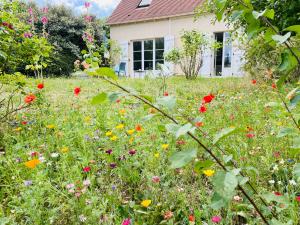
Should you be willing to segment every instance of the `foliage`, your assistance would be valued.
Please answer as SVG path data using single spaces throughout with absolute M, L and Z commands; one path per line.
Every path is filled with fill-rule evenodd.
M 181 37 L 182 45 L 183 43 L 182 49 L 174 49 L 169 52 L 165 57 L 167 61 L 173 62 L 175 64 L 179 65 L 181 69 L 185 75 L 187 79 L 195 79 L 198 75 L 203 62 L 202 55 L 204 50 L 208 43 L 204 35 L 199 32 L 195 30 L 190 31 L 184 31 Z

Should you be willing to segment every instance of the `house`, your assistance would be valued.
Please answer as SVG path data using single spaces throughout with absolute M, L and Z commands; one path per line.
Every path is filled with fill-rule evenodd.
M 238 40 L 232 40 L 228 27 L 222 22 L 211 23 L 214 19 L 214 15 L 210 14 L 204 15 L 195 21 L 194 14 L 195 7 L 200 7 L 204 0 L 122 0 L 108 19 L 107 23 L 111 28 L 111 39 L 117 41 L 121 48 L 121 54 L 120 61 L 125 68 L 127 76 L 134 77 L 143 77 L 148 74 L 155 75 L 159 74 L 158 64 L 165 64 L 171 74 L 182 74 L 180 68 L 164 60 L 164 54 L 173 49 L 181 46 L 180 38 L 183 30 L 190 30 L 195 29 L 203 33 L 209 38 L 214 39 L 223 44 L 222 48 L 215 50 L 209 48 L 205 49 L 203 56 L 203 64 L 199 75 L 207 77 L 224 76 L 222 77 L 235 76 L 242 76 L 243 72 L 241 68 L 243 51 L 239 47 Z

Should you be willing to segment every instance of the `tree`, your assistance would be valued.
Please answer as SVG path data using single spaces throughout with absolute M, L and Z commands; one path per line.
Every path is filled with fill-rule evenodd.
M 180 66 L 181 69 L 185 75 L 187 79 L 195 79 L 198 75 L 203 62 L 202 56 L 204 48 L 206 47 L 208 43 L 204 35 L 195 30 L 190 31 L 185 31 L 181 37 L 182 45 L 182 49 L 173 49 L 165 56 L 166 60 Z

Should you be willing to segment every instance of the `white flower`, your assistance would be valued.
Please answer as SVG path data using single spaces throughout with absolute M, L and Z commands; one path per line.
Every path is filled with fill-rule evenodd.
M 53 152 L 55 153 L 51 153 L 51 157 L 53 158 L 57 158 L 59 155 L 59 153 Z
M 45 162 L 45 158 L 42 156 L 40 156 L 39 159 L 41 162 Z
M 274 171 L 278 171 L 279 169 L 278 170 L 278 165 L 275 165 L 273 168 Z
M 269 184 L 274 184 L 276 182 L 273 180 L 269 180 L 269 182 L 268 180 Z
M 282 184 L 282 181 L 280 181 L 276 182 L 280 185 Z
M 294 181 L 296 180 L 289 180 L 290 185 L 294 185 L 294 186 L 298 184 Z
M 89 186 L 91 183 L 89 179 L 85 180 L 83 182 L 84 187 L 85 186 Z
M 283 159 L 278 163 L 283 164 L 285 163 Z
M 83 214 L 79 216 L 79 220 L 82 222 L 85 222 L 87 219 Z

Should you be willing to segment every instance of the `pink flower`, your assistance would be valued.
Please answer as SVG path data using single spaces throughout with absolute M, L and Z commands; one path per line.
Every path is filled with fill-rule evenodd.
M 91 3 L 89 2 L 85 2 L 85 8 L 89 8 L 91 5 Z
M 48 23 L 48 18 L 45 16 L 44 15 L 41 19 L 41 20 L 44 25 Z
M 33 15 L 33 9 L 31 7 L 28 9 L 28 13 L 31 15 Z
M 213 216 L 211 220 L 213 223 L 220 223 L 221 221 L 221 217 L 219 216 Z
M 122 225 L 130 225 L 131 223 L 131 222 L 130 218 L 126 218 L 128 219 L 123 220 Z
M 160 181 L 160 177 L 158 176 L 153 176 L 152 178 L 152 182 L 157 183 L 161 182 Z
M 43 9 L 42 7 L 42 12 L 44 13 L 48 13 L 48 7 L 44 7 Z
M 252 133 L 249 133 L 245 135 L 250 139 L 255 137 L 256 136 Z
M 23 38 L 31 38 L 33 36 L 32 33 L 28 32 L 25 32 L 23 36 L 25 37 Z
M 300 196 L 297 196 L 296 199 L 296 201 L 300 203 Z
M 92 20 L 92 16 L 86 15 L 84 18 L 86 22 L 91 22 Z
M 83 170 L 85 172 L 90 172 L 91 171 L 91 167 L 87 166 L 88 167 L 84 167 Z

